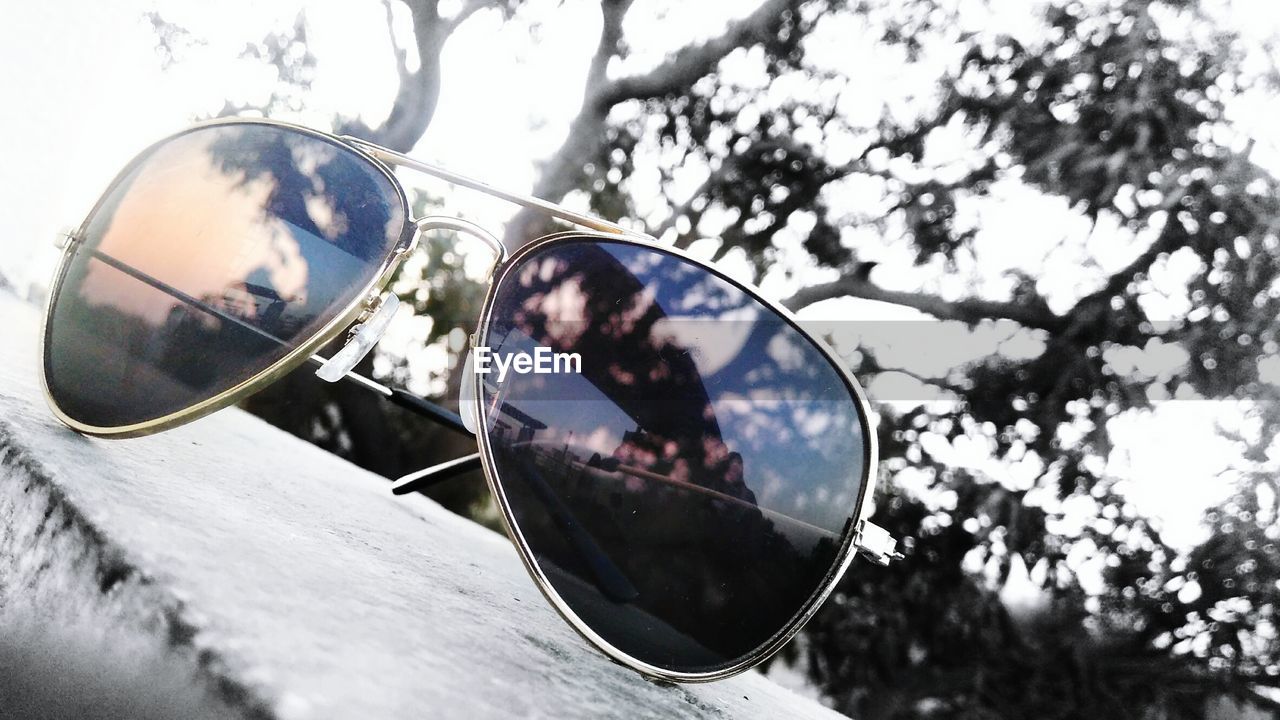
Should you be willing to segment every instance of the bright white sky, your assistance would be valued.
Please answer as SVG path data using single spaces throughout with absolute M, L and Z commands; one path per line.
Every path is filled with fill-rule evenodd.
M 292 24 L 297 4 L 233 0 L 214 3 L 191 0 L 54 1 L 13 4 L 0 28 L 0 85 L 6 98 L 0 120 L 6 162 L 0 177 L 0 195 L 8 199 L 0 219 L 0 272 L 22 288 L 43 286 L 56 258 L 50 241 L 58 227 L 76 224 L 112 176 L 139 149 L 197 117 L 215 113 L 227 97 L 265 98 L 275 78 L 252 63 L 230 59 L 272 27 Z M 535 0 L 527 16 L 541 21 L 535 33 L 522 21 L 503 27 L 493 13 L 479 13 L 452 37 L 443 56 L 444 82 L 437 115 L 417 151 L 419 156 L 511 189 L 526 190 L 534 183 L 537 162 L 557 147 L 580 101 L 585 70 L 600 27 L 595 0 Z M 957 298 L 973 284 L 996 297 L 1009 289 L 1005 270 L 1019 268 L 1044 277 L 1039 289 L 1062 311 L 1105 271 L 1120 267 L 1141 249 L 1141 242 L 1116 242 L 1115 236 L 1089 237 L 1087 224 L 1070 214 L 1064 203 L 1009 183 L 993 202 L 970 209 L 983 229 L 977 243 L 984 262 L 962 264 L 960 276 L 946 276 L 937 264 L 911 270 L 907 249 L 864 232 L 857 237 L 862 256 L 884 262 L 874 279 L 891 288 L 928 290 Z M 1198 514 L 1229 489 L 1216 475 L 1237 452 L 1215 437 L 1214 423 L 1239 415 L 1213 402 L 1164 402 L 1153 417 L 1126 417 L 1113 428 L 1120 446 L 1111 459 L 1111 471 L 1131 479 L 1130 497 L 1145 511 L 1164 518 L 1167 539 L 1183 547 L 1202 536 Z M 382 4 L 347 0 L 313 0 L 306 3 L 311 48 L 320 61 L 306 115 L 287 118 L 324 126 L 337 111 L 377 121 L 388 109 L 395 82 Z M 815 49 L 815 59 L 844 70 L 860 87 L 849 113 L 902 112 L 915 93 L 926 96 L 935 76 L 929 67 L 906 71 L 868 43 L 855 42 L 861 30 L 854 26 L 829 29 L 833 43 Z M 625 27 L 636 56 L 613 72 L 639 72 L 659 61 L 668 50 L 719 31 L 727 15 L 746 15 L 757 3 L 673 3 L 638 0 Z M 960 359 L 949 347 L 974 346 L 962 337 L 946 342 L 958 329 L 932 326 L 915 341 L 882 348 L 879 359 L 934 374 Z M 1259 94 L 1236 104 L 1241 125 L 1261 138 L 1257 158 L 1277 168 L 1277 98 Z M 188 50 L 170 72 L 162 72 L 153 32 L 141 14 L 151 8 L 208 42 Z M 1034 32 L 1034 2 L 995 0 L 995 16 L 987 16 L 973 0 L 955 0 L 972 10 L 975 25 L 997 23 L 1019 37 Z M 808 310 L 809 318 L 918 319 L 918 313 L 860 301 L 835 301 Z M 1242 0 L 1226 14 L 1254 38 L 1273 37 L 1279 25 L 1273 0 Z M 1178 312 L 1180 279 L 1189 270 L 1176 259 L 1155 274 L 1167 283 L 1168 297 L 1152 301 L 1171 316 Z M 885 375 L 870 387 L 873 397 L 912 397 L 921 390 L 903 376 Z M 963 159 L 963 137 L 934 139 L 930 157 Z M 951 449 L 953 460 L 984 467 L 981 443 Z M 765 292 L 782 297 L 795 286 L 779 274 L 763 280 Z M 1010 471 L 989 467 L 993 478 L 1016 485 L 1035 463 Z M 459 210 L 494 224 L 503 218 L 482 217 L 489 207 L 458 198 Z M 737 58 L 726 71 L 749 73 L 750 58 Z M 1079 272 L 1042 273 L 1047 265 L 1081 268 Z M 938 368 L 920 367 L 921 358 L 937 360 Z M 855 201 L 858 187 L 840 189 Z M 1065 249 L 1050 252 L 1066 236 Z

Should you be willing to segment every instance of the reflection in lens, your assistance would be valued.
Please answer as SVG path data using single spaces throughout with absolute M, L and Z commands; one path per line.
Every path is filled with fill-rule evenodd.
M 517 526 L 539 566 L 568 608 L 611 645 L 646 663 L 674 672 L 707 673 L 737 665 L 767 644 L 803 610 L 836 565 L 861 495 L 867 459 L 862 419 L 847 382 L 823 352 L 785 319 L 728 281 L 661 249 L 609 241 L 574 239 L 534 251 L 505 272 L 495 295 L 483 344 L 502 357 L 543 347 L 581 355 L 581 373 L 483 375 L 485 428 L 501 485 Z
M 268 124 L 226 124 L 189 131 L 154 147 L 122 176 L 94 212 L 61 277 L 47 326 L 45 366 L 49 392 L 63 414 L 88 426 L 115 428 L 161 418 L 213 397 L 271 366 L 331 322 L 371 283 L 406 227 L 403 203 L 391 181 L 372 164 L 334 141 Z

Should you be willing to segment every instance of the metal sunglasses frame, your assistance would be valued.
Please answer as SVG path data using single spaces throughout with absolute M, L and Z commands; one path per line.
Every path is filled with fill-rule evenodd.
M 821 584 L 788 623 L 752 653 L 730 666 L 706 672 L 678 672 L 648 664 L 613 646 L 574 613 L 539 566 L 518 525 L 495 468 L 492 446 L 483 428 L 488 427 L 484 402 L 467 403 L 459 409 L 472 415 L 468 419 L 411 394 L 342 369 L 340 377 L 459 432 L 475 436 L 480 451 L 403 477 L 393 484 L 395 494 L 408 493 L 479 467 L 500 509 L 505 528 L 539 591 L 570 626 L 609 658 L 653 681 L 702 682 L 727 678 L 755 666 L 783 647 L 821 606 L 859 552 L 881 566 L 899 557 L 894 539 L 867 518 L 875 488 L 878 452 L 870 406 L 860 385 L 822 340 L 807 333 L 788 309 L 762 296 L 758 290 L 679 250 L 659 243 L 656 239 L 602 219 L 575 212 L 540 199 L 500 189 L 357 138 L 339 136 L 293 124 L 268 119 L 226 118 L 200 123 L 148 146 L 116 176 L 77 230 L 62 233 L 57 244 L 63 251 L 47 300 L 41 332 L 41 381 L 48 405 L 59 420 L 80 433 L 109 438 L 124 438 L 148 435 L 188 423 L 249 396 L 307 361 L 324 367 L 332 362 L 314 353 L 350 328 L 352 335 L 383 306 L 386 287 L 405 258 L 416 248 L 424 232 L 446 228 L 479 238 L 496 254 L 488 275 L 488 288 L 468 350 L 485 344 L 495 301 L 503 281 L 527 258 L 555 244 L 593 240 L 639 246 L 680 258 L 731 284 L 777 314 L 812 343 L 836 370 L 857 406 L 864 436 L 863 492 L 843 533 L 837 558 Z M 104 201 L 125 177 L 156 148 L 182 135 L 208 127 L 237 124 L 269 125 L 337 144 L 368 163 L 389 180 L 398 197 L 406 221 L 400 237 L 367 286 L 342 311 L 313 335 L 267 368 L 223 392 L 183 410 L 150 421 L 119 427 L 95 427 L 74 420 L 59 408 L 47 385 L 46 352 L 50 317 L 68 265 L 88 225 Z M 413 170 L 529 208 L 586 229 L 554 233 L 532 241 L 508 258 L 504 245 L 493 234 L 466 220 L 448 216 L 412 216 L 404 189 L 393 168 Z M 483 376 L 473 373 L 463 381 L 474 383 L 474 398 L 484 398 Z

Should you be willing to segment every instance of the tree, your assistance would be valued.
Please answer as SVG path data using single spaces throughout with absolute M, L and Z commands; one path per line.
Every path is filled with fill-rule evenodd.
M 602 27 L 578 112 L 562 146 L 544 163 L 534 193 L 551 201 L 584 196 L 596 213 L 640 218 L 653 235 L 682 247 L 713 237 L 712 259 L 741 258 L 759 279 L 771 272 L 827 279 L 800 287 L 784 302 L 796 312 L 830 299 L 856 298 L 900 305 L 979 335 L 999 326 L 1034 350 L 1013 355 L 996 349 L 939 377 L 918 377 L 951 401 L 949 408 L 882 409 L 879 431 L 887 489 L 878 497 L 876 521 L 906 540 L 907 561 L 886 571 L 851 572 L 790 653 L 847 712 L 864 719 L 922 717 L 1200 717 L 1224 698 L 1280 713 L 1264 690 L 1280 687 L 1276 623 L 1280 573 L 1276 522 L 1277 384 L 1264 371 L 1278 347 L 1280 220 L 1275 177 L 1254 162 L 1253 146 L 1227 113 L 1233 98 L 1276 86 L 1250 46 L 1224 28 L 1226 6 L 1205 0 L 1055 1 L 1043 9 L 1034 38 L 1017 37 L 985 26 L 943 0 L 769 0 L 710 39 L 683 48 L 647 72 L 622 76 L 609 69 L 630 53 L 625 30 L 630 0 L 601 0 Z M 1243 415 L 1231 477 L 1239 491 L 1207 517 L 1214 535 L 1187 553 L 1171 547 L 1124 496 L 1123 479 L 1107 471 L 1112 421 L 1177 396 L 1237 401 Z M 970 269 L 982 261 L 973 209 L 1000 199 L 1011 189 L 1061 201 L 1088 227 L 1089 242 L 1067 239 L 1085 259 L 1075 294 L 1045 292 L 1053 267 L 1011 272 L 1002 288 L 981 287 Z M 445 19 L 433 0 L 402 0 L 412 15 L 418 71 L 396 50 L 399 90 L 393 112 L 377 127 L 338 117 L 334 126 L 406 150 L 422 135 L 435 105 L 441 49 L 461 22 L 481 11 L 522 22 L 520 3 L 473 0 Z M 305 388 L 312 401 L 283 416 L 266 397 L 253 407 L 277 422 L 390 475 L 404 467 L 408 451 L 388 452 L 382 428 L 411 426 L 338 388 Z M 872 33 L 883 58 L 937 75 L 936 94 L 869 120 L 851 109 L 856 80 L 814 56 L 850 27 Z M 906 248 L 918 268 L 964 282 L 969 294 L 940 291 L 932 280 L 908 291 L 877 283 L 896 269 L 859 260 L 860 232 L 868 229 Z M 440 255 L 425 273 L 401 279 L 417 309 L 458 317 L 460 262 Z M 1019 486 L 948 460 L 945 450 L 961 440 L 982 445 L 1000 464 L 1033 463 L 1034 481 Z M 1033 568 L 1047 599 L 1028 613 L 1012 613 L 999 592 L 1017 568 Z M 872 347 L 840 347 L 863 382 L 912 369 L 883 367 Z M 1151 303 L 1160 294 L 1152 279 L 1176 266 L 1190 268 L 1163 315 Z M 538 217 L 524 212 L 506 228 L 512 247 L 538 234 Z M 1124 358 L 1161 352 L 1183 358 L 1151 375 Z M 1106 272 L 1092 261 L 1099 245 L 1127 252 L 1128 260 Z M 1102 591 L 1085 589 L 1081 556 L 1104 566 Z M 426 453 L 439 439 L 401 430 L 399 447 Z M 269 41 L 261 54 L 295 79 L 298 53 L 271 53 Z M 656 158 L 657 186 L 635 171 L 635 157 Z M 938 161 L 938 142 L 961 143 L 960 160 Z M 1081 507 L 1087 516 L 1076 531 L 1061 529 Z M 850 186 L 872 198 L 850 208 Z M 303 22 L 287 36 L 306 45 Z M 729 63 L 754 71 L 726 73 Z

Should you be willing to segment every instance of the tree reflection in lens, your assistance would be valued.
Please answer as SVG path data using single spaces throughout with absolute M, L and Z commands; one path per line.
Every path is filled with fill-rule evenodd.
M 537 250 L 505 273 L 495 296 L 484 340 L 494 353 L 531 352 L 537 346 L 582 354 L 581 374 L 484 376 L 486 429 L 504 492 L 522 535 L 558 594 L 587 625 L 616 647 L 645 662 L 679 672 L 706 672 L 736 664 L 764 645 L 803 608 L 832 569 L 861 494 L 865 455 L 861 418 L 848 386 L 824 354 L 789 322 L 728 281 L 660 249 L 601 241 L 572 241 Z M 566 530 L 571 525 L 581 530 L 636 591 L 624 602 L 600 580 L 599 560 Z M 548 508 L 547 487 L 571 519 Z

